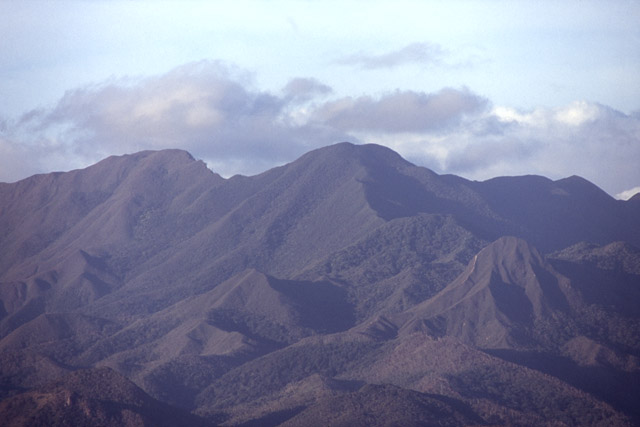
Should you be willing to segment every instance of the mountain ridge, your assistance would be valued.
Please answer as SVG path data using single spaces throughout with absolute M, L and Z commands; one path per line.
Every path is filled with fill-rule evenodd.
M 293 162 L 254 176 L 220 177 L 183 150 L 162 150 L 110 157 L 84 170 L 35 176 L 0 188 L 0 391 L 5 403 L 23 393 L 40 393 L 47 382 L 84 369 L 110 368 L 157 400 L 205 418 L 211 424 L 232 425 L 258 423 L 299 425 L 322 417 L 356 423 L 366 419 L 366 412 L 378 413 L 380 419 L 420 422 L 438 413 L 450 424 L 540 424 L 556 418 L 567 424 L 633 424 L 640 419 L 633 402 L 640 392 L 632 383 L 640 373 L 640 318 L 635 307 L 640 301 L 640 208 L 636 203 L 617 201 L 583 178 L 501 177 L 479 183 L 416 166 L 386 147 L 343 143 L 311 151 Z M 626 390 L 630 393 L 599 393 L 603 387 Z

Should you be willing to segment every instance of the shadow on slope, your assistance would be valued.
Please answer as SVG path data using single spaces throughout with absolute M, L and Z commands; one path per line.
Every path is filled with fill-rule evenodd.
M 586 365 L 582 365 L 566 356 L 555 355 L 548 353 L 521 351 L 506 349 L 485 350 L 492 355 L 516 364 L 536 370 L 555 377 L 579 389 L 586 391 L 598 399 L 609 404 L 614 408 L 632 417 L 635 423 L 640 423 L 640 409 L 637 404 L 640 393 L 640 371 L 637 366 L 632 372 L 603 363 L 596 362 Z
M 260 273 L 255 270 L 249 270 L 214 288 L 210 293 L 221 296 L 211 307 L 208 316 L 208 322 L 226 331 L 237 331 L 247 336 L 258 339 L 268 339 L 281 344 L 293 342 L 305 336 L 316 333 L 332 333 L 345 330 L 353 326 L 354 320 L 353 308 L 347 300 L 345 290 L 329 282 L 294 281 L 279 279 Z

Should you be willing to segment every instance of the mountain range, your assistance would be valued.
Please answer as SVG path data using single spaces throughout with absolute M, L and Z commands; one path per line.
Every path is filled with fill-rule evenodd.
M 307 153 L 295 161 L 254 176 L 221 177 L 181 150 L 148 151 L 108 158 L 86 169 L 38 175 L 13 183 L 0 183 L 0 425 L 505 425 L 640 425 L 640 195 L 626 201 L 616 200 L 587 180 L 576 176 L 554 181 L 540 176 L 498 177 L 481 183 L 415 166 L 384 146 L 341 143 Z

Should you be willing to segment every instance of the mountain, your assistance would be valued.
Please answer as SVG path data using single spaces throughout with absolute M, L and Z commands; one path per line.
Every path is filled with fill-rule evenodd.
M 640 395 L 640 313 L 640 204 L 615 200 L 583 178 L 504 177 L 478 182 L 417 167 L 383 146 L 342 143 L 312 151 L 293 162 L 255 176 L 220 177 L 183 150 L 162 150 L 111 157 L 83 170 L 34 176 L 0 188 L 0 417 L 19 425 L 50 413 L 81 418 L 83 424 L 120 423 L 133 411 L 137 421 L 156 413 L 192 413 L 196 422 L 229 425 L 308 425 L 323 419 L 330 424 L 445 424 L 547 424 L 552 420 L 571 425 L 626 425 L 640 422 L 635 403 Z M 62 395 L 72 388 L 81 406 L 66 405 Z M 105 404 L 101 391 L 122 390 Z M 145 405 L 131 407 L 131 395 Z M 103 408 L 86 414 L 79 407 Z M 94 390 L 81 389 L 91 382 Z
M 484 248 L 471 260 L 466 270 L 437 295 L 410 310 L 417 317 L 410 322 L 416 327 L 426 328 L 429 334 L 455 336 L 465 342 L 481 348 L 511 348 L 544 346 L 551 337 L 546 329 L 558 330 L 560 325 L 548 324 L 556 322 L 566 325 L 571 317 L 568 313 L 576 303 L 576 297 L 568 279 L 558 274 L 536 249 L 523 240 L 513 237 L 502 237 Z

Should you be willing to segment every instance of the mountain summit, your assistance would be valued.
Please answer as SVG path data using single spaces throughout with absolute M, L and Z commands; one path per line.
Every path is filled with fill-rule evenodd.
M 636 309 L 640 299 L 640 212 L 638 203 L 617 201 L 581 177 L 553 181 L 539 176 L 501 177 L 479 183 L 414 165 L 384 146 L 341 143 L 309 152 L 293 162 L 254 176 L 220 177 L 183 150 L 162 150 L 110 157 L 86 169 L 34 176 L 0 188 L 0 417 L 18 425 L 53 414 L 55 422 L 64 423 L 71 416 L 85 424 L 115 423 L 134 425 L 141 420 L 157 420 L 160 413 L 212 425 L 306 425 L 312 420 L 372 424 L 371 412 L 384 424 L 506 424 L 631 425 L 640 419 L 634 403 L 640 395 L 640 318 Z M 87 380 L 97 390 L 93 397 L 86 393 Z
M 525 241 L 514 237 L 503 237 L 488 245 L 473 257 L 465 271 L 437 295 L 413 309 L 425 323 L 442 326 L 443 330 L 436 328 L 434 332 L 444 335 L 455 336 L 470 344 L 483 348 L 509 348 L 520 345 L 529 346 L 537 342 L 536 332 L 543 322 L 570 310 L 570 302 L 574 297 L 569 280 L 557 273 L 538 251 Z

